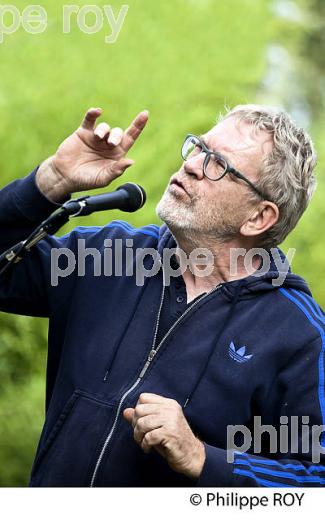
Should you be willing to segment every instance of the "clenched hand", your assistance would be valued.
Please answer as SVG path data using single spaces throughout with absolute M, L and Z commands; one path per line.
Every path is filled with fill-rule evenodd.
M 201 474 L 205 459 L 205 449 L 203 444 L 193 433 L 184 415 L 181 407 L 177 401 L 154 394 L 150 393 L 141 393 L 135 408 L 126 408 L 123 412 L 123 416 L 132 426 L 134 430 L 134 438 L 145 453 L 149 453 L 152 448 L 156 449 L 158 453 L 166 459 L 170 467 L 175 471 L 183 474 L 193 479 L 197 479 Z
M 108 123 L 103 122 L 95 126 L 97 118 L 102 114 L 101 108 L 91 108 L 87 112 L 79 128 L 62 143 L 54 155 L 42 163 L 36 174 L 36 181 L 40 191 L 52 201 L 57 202 L 74 192 L 108 186 L 116 178 L 123 174 L 126 169 L 135 162 L 125 157 L 143 130 L 148 120 L 148 111 L 141 111 L 125 131 L 117 127 L 111 129 Z

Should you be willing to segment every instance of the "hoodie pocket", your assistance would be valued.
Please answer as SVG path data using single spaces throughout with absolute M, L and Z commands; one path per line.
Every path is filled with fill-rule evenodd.
M 96 463 L 97 454 L 100 448 L 112 418 L 113 404 L 103 402 L 79 390 L 73 393 L 60 414 L 35 462 L 30 486 L 72 486 L 79 487 L 89 485 L 90 478 L 89 473 Z

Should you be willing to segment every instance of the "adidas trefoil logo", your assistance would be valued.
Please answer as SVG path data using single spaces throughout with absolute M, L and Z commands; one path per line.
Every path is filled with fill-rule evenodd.
M 249 354 L 245 355 L 246 350 L 246 346 L 239 347 L 237 351 L 233 342 L 231 342 L 229 346 L 229 356 L 234 360 L 239 363 L 244 363 L 250 360 L 253 356 L 253 354 Z

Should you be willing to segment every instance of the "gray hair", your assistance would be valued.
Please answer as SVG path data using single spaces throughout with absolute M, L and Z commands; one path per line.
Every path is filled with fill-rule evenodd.
M 287 113 L 272 107 L 260 105 L 239 105 L 227 112 L 223 119 L 234 116 L 240 121 L 251 123 L 257 131 L 261 130 L 271 134 L 273 141 L 272 151 L 264 157 L 258 181 L 255 183 L 262 192 L 268 194 L 270 198 L 279 208 L 279 220 L 261 236 L 260 247 L 271 248 L 281 243 L 296 225 L 309 203 L 316 188 L 316 181 L 313 172 L 317 162 L 317 157 L 312 140 L 305 130 L 297 127 Z

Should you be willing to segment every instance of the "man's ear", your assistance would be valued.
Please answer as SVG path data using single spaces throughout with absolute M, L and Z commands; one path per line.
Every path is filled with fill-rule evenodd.
M 241 227 L 240 229 L 240 233 L 245 236 L 250 237 L 259 235 L 265 232 L 277 222 L 279 217 L 279 210 L 276 204 L 270 201 L 263 201 L 254 210 L 249 217 Z

